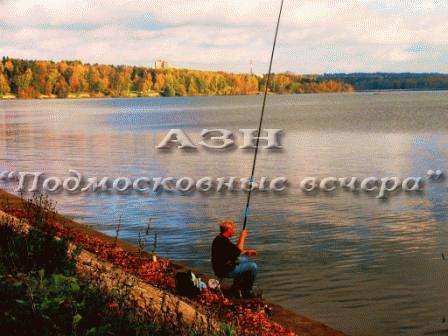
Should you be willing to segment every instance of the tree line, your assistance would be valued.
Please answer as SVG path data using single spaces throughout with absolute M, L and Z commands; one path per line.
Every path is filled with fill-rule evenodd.
M 51 61 L 15 59 L 4 57 L 0 63 L 0 97 L 7 95 L 13 95 L 22 98 L 32 98 L 53 97 L 64 98 L 72 96 L 107 97 L 152 96 L 158 95 L 167 96 L 224 95 L 246 95 L 257 94 L 265 89 L 267 75 L 259 76 L 251 74 L 240 74 L 217 71 L 204 71 L 184 69 L 155 69 L 147 67 L 119 65 L 87 64 L 80 61 L 65 61 L 55 62 Z M 308 76 L 289 73 L 273 74 L 268 90 L 277 94 L 300 93 L 337 92 L 352 91 L 353 86 L 334 79 L 321 79 L 315 76 Z
M 377 73 L 352 73 L 326 74 L 319 77 L 322 81 L 331 80 L 341 81 L 353 86 L 357 91 L 376 90 L 448 90 L 448 74 L 432 73 Z

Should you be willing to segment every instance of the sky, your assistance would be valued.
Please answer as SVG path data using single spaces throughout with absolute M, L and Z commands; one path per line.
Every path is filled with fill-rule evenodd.
M 111 0 L 13 0 L 0 0 L 0 56 L 30 59 L 75 60 L 92 63 L 121 64 L 152 66 L 155 59 L 164 59 L 177 67 L 238 72 L 249 72 L 251 60 L 255 74 L 267 72 L 280 0 L 151 0 L 143 1 Z M 273 67 L 274 72 L 289 71 L 301 73 L 366 72 L 386 71 L 397 72 L 448 72 L 448 0 L 285 0 L 284 8 Z

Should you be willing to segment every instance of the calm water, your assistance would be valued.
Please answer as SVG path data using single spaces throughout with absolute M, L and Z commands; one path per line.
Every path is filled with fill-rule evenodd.
M 305 195 L 296 188 L 305 176 L 422 176 L 429 169 L 448 169 L 448 94 L 444 92 L 403 92 L 393 93 L 336 94 L 269 97 L 264 128 L 282 128 L 284 151 L 273 153 L 261 150 L 257 176 L 286 176 L 292 183 L 287 194 L 258 193 L 254 195 L 249 227 L 250 233 L 248 244 L 258 249 L 259 281 L 269 299 L 353 335 L 448 335 L 448 299 L 448 260 L 442 260 L 442 252 L 448 255 L 447 181 L 429 185 L 421 196 L 398 194 L 383 202 L 370 195 L 338 191 L 330 195 Z M 238 134 L 238 128 L 256 128 L 261 97 L 200 97 L 193 98 L 21 101 L 0 101 L 0 169 L 44 171 L 49 175 L 66 177 L 69 169 L 76 169 L 86 176 L 190 176 L 194 178 L 205 176 L 249 176 L 252 154 L 238 149 L 222 153 L 200 149 L 194 153 L 185 153 L 176 149 L 160 153 L 154 148 L 169 128 L 183 128 L 194 141 L 199 141 L 202 128 L 226 128 Z M 82 194 L 74 196 L 54 195 L 60 211 L 111 235 L 120 215 L 124 215 L 121 237 L 134 242 L 150 217 L 155 217 L 154 225 L 159 234 L 158 253 L 209 273 L 209 245 L 217 230 L 217 220 L 224 218 L 241 219 L 246 195 L 238 192 L 203 195 L 120 195 Z

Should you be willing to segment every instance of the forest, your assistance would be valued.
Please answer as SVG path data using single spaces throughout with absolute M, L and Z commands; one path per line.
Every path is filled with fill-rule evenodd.
M 0 97 L 19 98 L 60 98 L 91 97 L 127 97 L 172 96 L 223 95 L 255 95 L 265 90 L 267 75 L 244 74 L 215 71 L 205 71 L 173 68 L 165 69 L 156 69 L 148 67 L 117 65 L 87 64 L 80 61 L 66 61 L 26 60 L 3 57 L 0 63 Z M 302 75 L 290 73 L 279 73 L 272 76 L 269 86 L 269 93 L 281 94 L 331 92 L 340 92 L 353 91 L 353 86 L 334 79 L 322 79 L 315 76 Z
M 356 91 L 381 90 L 448 90 L 448 74 L 432 73 L 384 73 L 378 72 L 376 73 L 348 73 L 326 74 L 318 77 L 319 80 L 324 81 L 332 80 L 339 81 L 352 85 Z

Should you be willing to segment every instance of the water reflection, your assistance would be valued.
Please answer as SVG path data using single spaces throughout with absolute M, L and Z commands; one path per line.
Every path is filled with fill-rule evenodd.
M 448 264 L 441 259 L 441 251 L 448 251 L 448 243 L 446 182 L 430 184 L 423 195 L 410 196 L 400 192 L 384 203 L 371 195 L 340 191 L 307 196 L 297 190 L 298 184 L 305 176 L 422 176 L 428 169 L 447 168 L 448 96 L 443 92 L 378 94 L 339 94 L 269 97 L 265 127 L 285 129 L 284 151 L 274 154 L 261 150 L 257 176 L 287 176 L 292 186 L 286 194 L 258 193 L 254 194 L 249 227 L 251 234 L 248 242 L 259 250 L 260 282 L 269 298 L 354 335 L 415 335 L 447 329 L 441 318 L 447 315 L 448 294 L 446 290 Z M 203 98 L 27 101 L 0 102 L 0 164 L 4 169 L 44 171 L 49 175 L 66 177 L 69 169 L 77 169 L 86 176 L 190 176 L 194 178 L 205 176 L 246 176 L 250 174 L 251 154 L 237 149 L 223 153 L 200 149 L 194 154 L 175 150 L 163 153 L 156 151 L 155 146 L 169 128 L 184 128 L 197 143 L 201 129 L 214 127 L 230 129 L 237 134 L 239 128 L 255 127 L 260 105 L 260 97 L 201 97 Z M 159 253 L 184 262 L 205 271 L 209 270 L 209 243 L 217 230 L 216 222 L 223 218 L 241 219 L 246 195 L 229 192 L 207 195 L 108 195 L 98 194 L 70 196 L 56 195 L 59 210 L 112 235 L 119 216 L 123 215 L 122 237 L 135 242 L 139 231 L 145 226 L 149 217 L 153 217 L 159 233 Z

